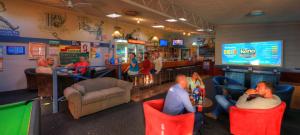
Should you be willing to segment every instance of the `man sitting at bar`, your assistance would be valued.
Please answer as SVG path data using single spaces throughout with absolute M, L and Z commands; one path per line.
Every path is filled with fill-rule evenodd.
M 238 100 L 237 102 L 231 99 L 224 95 L 216 95 L 217 106 L 213 112 L 211 113 L 206 114 L 209 118 L 217 119 L 220 114 L 224 111 L 228 111 L 229 107 L 235 105 L 239 108 L 246 109 L 269 109 L 277 106 L 281 104 L 281 99 L 277 96 L 272 93 L 273 92 L 273 88 L 272 84 L 264 81 L 260 81 L 257 85 L 256 89 L 250 89 L 245 92 Z
M 88 69 L 89 63 L 86 59 L 86 58 L 82 56 L 80 57 L 79 58 L 79 62 L 77 62 L 73 64 L 73 63 L 67 65 L 65 66 L 69 68 L 73 68 L 75 69 L 75 73 L 78 74 L 78 73 L 82 75 L 85 75 L 86 74 Z
M 192 104 L 190 100 L 189 95 L 187 91 L 187 87 L 188 83 L 185 75 L 178 75 L 176 78 L 176 80 L 177 84 L 176 84 L 170 88 L 167 94 L 164 105 L 163 112 L 170 115 L 178 115 L 186 113 L 195 113 L 195 119 L 194 130 L 194 134 L 198 134 L 199 131 L 201 126 L 202 120 L 202 115 L 200 112 L 196 112 L 196 109 Z

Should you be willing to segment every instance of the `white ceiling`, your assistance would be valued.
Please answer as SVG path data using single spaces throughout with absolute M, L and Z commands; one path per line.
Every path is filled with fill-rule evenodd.
M 207 21 L 216 25 L 231 24 L 246 24 L 269 23 L 296 22 L 300 22 L 300 0 L 174 0 L 176 5 L 181 6 L 202 17 Z M 136 23 L 135 19 L 138 17 L 143 18 L 141 25 L 150 27 L 154 24 L 161 24 L 165 25 L 169 29 L 173 31 L 180 31 L 195 32 L 195 27 L 190 26 L 180 22 L 173 23 L 165 22 L 165 19 L 169 19 L 162 16 L 138 7 L 131 5 L 120 0 L 71 0 L 75 3 L 80 2 L 87 2 L 92 4 L 89 6 L 85 6 L 75 7 L 76 11 L 84 12 L 87 14 L 106 17 L 104 15 L 115 12 L 123 14 L 123 16 L 118 20 L 123 21 L 130 23 Z M 245 15 L 252 10 L 261 10 L 265 11 L 266 15 L 258 17 L 246 17 Z M 51 6 L 56 6 L 63 0 L 30 0 L 36 2 L 37 2 Z M 139 13 L 136 17 L 128 16 L 124 15 L 124 11 L 131 10 L 136 11 Z

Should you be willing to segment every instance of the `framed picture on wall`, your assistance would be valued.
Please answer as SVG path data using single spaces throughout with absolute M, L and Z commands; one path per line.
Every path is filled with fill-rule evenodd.
M 0 72 L 4 71 L 3 70 L 3 58 L 0 58 Z
M 37 59 L 41 57 L 45 58 L 46 54 L 46 44 L 42 43 L 40 43 L 30 42 L 29 45 L 28 54 L 28 58 L 31 59 Z
M 0 58 L 3 58 L 4 52 L 4 46 L 0 45 Z

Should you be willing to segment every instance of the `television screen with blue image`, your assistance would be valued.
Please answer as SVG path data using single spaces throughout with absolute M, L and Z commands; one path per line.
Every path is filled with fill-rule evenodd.
M 278 67 L 282 66 L 282 55 L 283 43 L 280 39 L 275 41 L 270 41 L 254 42 L 234 43 L 228 43 L 222 44 L 222 64 L 227 65 L 231 65 L 252 66 L 274 66 Z
M 6 54 L 9 55 L 25 55 L 25 46 L 7 46 L 6 49 Z
M 160 46 L 164 47 L 168 46 L 168 41 L 164 39 L 160 39 L 159 43 L 160 45 Z

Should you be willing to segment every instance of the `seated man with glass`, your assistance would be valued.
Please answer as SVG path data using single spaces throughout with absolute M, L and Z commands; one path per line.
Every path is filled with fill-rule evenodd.
M 176 84 L 170 88 L 167 94 L 164 105 L 163 112 L 170 115 L 178 115 L 186 113 L 195 113 L 195 118 L 194 133 L 197 134 L 199 132 L 203 118 L 201 113 L 199 112 L 197 112 L 196 107 L 193 106 L 190 100 L 189 93 L 187 92 L 188 84 L 187 79 L 185 75 L 178 75 L 176 78 Z
M 90 65 L 87 59 L 88 58 L 86 58 L 82 56 L 80 56 L 79 59 L 79 61 L 75 63 L 71 63 L 65 66 L 68 68 L 73 68 L 75 69 L 74 73 L 77 74 L 85 75 L 86 74 L 88 70 L 88 66 Z
M 206 114 L 209 118 L 217 119 L 220 114 L 224 111 L 228 111 L 229 107 L 235 105 L 239 108 L 246 109 L 269 109 L 277 106 L 281 104 L 281 99 L 277 96 L 273 94 L 273 88 L 272 84 L 264 81 L 260 81 L 257 85 L 256 89 L 250 89 L 245 92 L 237 101 L 232 100 L 229 96 L 225 95 L 216 95 L 217 106 L 213 112 L 211 113 Z

